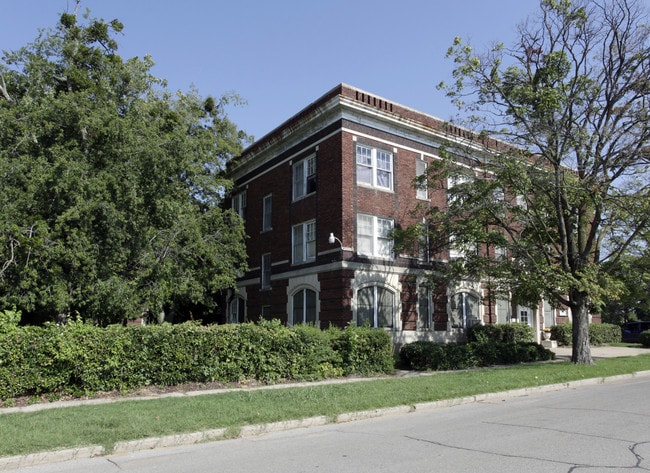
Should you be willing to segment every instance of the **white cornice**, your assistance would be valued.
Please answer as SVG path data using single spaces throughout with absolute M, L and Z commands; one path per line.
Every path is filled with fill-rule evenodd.
M 382 110 L 362 102 L 341 95 L 337 95 L 318 106 L 308 107 L 297 115 L 304 114 L 304 117 L 289 120 L 254 144 L 238 158 L 236 163 L 229 175 L 236 180 L 262 166 L 288 150 L 299 145 L 310 137 L 339 120 L 343 119 L 428 146 L 438 147 L 443 144 L 447 145 L 454 144 L 452 151 L 459 154 L 488 154 L 492 152 L 479 142 L 434 128 L 414 119 L 406 118 L 388 110 Z M 326 139 L 322 139 L 301 148 L 283 161 L 287 162 Z M 401 106 L 404 110 L 411 110 L 415 114 L 436 121 L 442 121 L 438 118 Z M 396 143 L 390 144 L 404 148 Z M 253 151 L 258 146 L 259 150 Z M 411 148 L 415 151 L 423 151 Z

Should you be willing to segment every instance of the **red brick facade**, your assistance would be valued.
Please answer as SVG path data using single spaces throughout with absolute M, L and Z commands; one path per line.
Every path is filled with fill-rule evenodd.
M 385 252 L 381 229 L 390 223 L 404 228 L 413 222 L 409 212 L 418 204 L 443 206 L 446 201 L 445 191 L 428 191 L 427 199 L 418 198 L 412 181 L 417 175 L 417 160 L 428 162 L 437 158 L 440 144 L 468 138 L 469 132 L 422 113 L 390 102 L 346 85 L 341 84 L 248 148 L 228 169 L 237 186 L 234 194 L 246 192 L 245 218 L 250 271 L 240 279 L 237 293 L 231 296 L 229 304 L 238 296 L 247 320 L 256 320 L 262 316 L 280 319 L 284 323 L 297 323 L 300 316 L 313 317 L 321 327 L 360 323 L 364 317 L 375 317 L 374 324 L 391 330 L 397 342 L 414 339 L 451 340 L 462 334 L 462 327 L 455 327 L 451 315 L 454 303 L 446 288 L 426 289 L 422 284 L 432 267 L 425 261 L 401 255 L 381 256 L 367 254 L 368 245 Z M 476 322 L 497 323 L 496 306 L 475 303 Z M 365 147 L 372 159 L 372 167 L 358 168 L 357 145 Z M 262 288 L 262 258 L 270 254 L 270 287 Z M 271 203 L 271 229 L 263 229 L 265 196 Z M 294 183 L 301 171 L 310 177 L 298 184 L 305 194 L 295 199 Z M 362 184 L 358 169 L 377 180 L 375 184 Z M 495 149 L 505 145 L 493 140 L 487 140 L 482 143 Z M 360 221 L 373 226 L 371 236 L 360 228 Z M 476 298 L 482 299 L 481 287 L 473 289 Z M 307 242 L 315 236 L 314 245 L 298 244 L 303 239 Z M 331 232 L 337 239 L 333 245 L 327 240 Z M 315 164 L 315 176 L 305 173 Z M 541 327 L 541 311 L 535 322 Z M 448 255 L 437 255 L 442 262 Z

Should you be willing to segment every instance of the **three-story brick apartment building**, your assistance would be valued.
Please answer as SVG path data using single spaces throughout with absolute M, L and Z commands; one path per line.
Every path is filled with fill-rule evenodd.
M 237 290 L 228 295 L 228 322 L 240 322 L 262 318 L 277 318 L 287 324 L 313 323 L 322 327 L 365 323 L 391 331 L 396 344 L 425 339 L 443 342 L 461 338 L 465 328 L 475 323 L 504 323 L 514 320 L 528 322 L 538 332 L 564 315 L 545 304 L 533 308 L 513 306 L 509 301 L 484 302 L 481 284 L 468 281 L 456 287 L 431 290 L 427 284 L 426 273 L 453 255 L 395 255 L 390 233 L 395 226 L 405 227 L 413 222 L 409 212 L 418 204 L 444 206 L 447 192 L 415 187 L 413 182 L 438 155 L 440 145 L 467 144 L 471 133 L 428 115 L 386 100 L 342 83 L 252 145 L 230 164 L 228 171 L 236 186 L 231 199 L 232 206 L 245 220 L 250 270 L 239 279 Z M 489 152 L 490 146 L 498 147 L 500 142 L 484 141 L 483 149 L 474 145 L 475 153 Z

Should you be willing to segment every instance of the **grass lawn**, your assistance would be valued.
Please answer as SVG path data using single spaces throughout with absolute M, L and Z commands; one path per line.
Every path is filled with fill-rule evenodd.
M 342 413 L 420 403 L 520 388 L 560 383 L 590 378 L 597 378 L 650 370 L 650 353 L 644 355 L 599 360 L 595 366 L 579 366 L 564 362 L 523 365 L 455 372 L 433 373 L 423 376 L 381 378 L 350 383 L 317 385 L 265 390 L 239 391 L 180 398 L 163 398 L 151 400 L 121 400 L 116 403 L 57 408 L 33 412 L 0 414 L 0 457 L 81 446 L 103 445 L 109 453 L 116 442 L 226 427 L 232 436 L 236 436 L 242 426 L 247 425 L 320 416 L 334 417 Z

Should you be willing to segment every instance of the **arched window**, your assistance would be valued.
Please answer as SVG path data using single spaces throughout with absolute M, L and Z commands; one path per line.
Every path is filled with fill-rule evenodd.
M 460 328 L 465 329 L 470 327 L 480 321 L 479 306 L 479 298 L 471 293 L 465 292 L 461 292 L 454 295 L 451 300 L 451 318 L 452 328 Z
M 241 297 L 235 296 L 230 303 L 228 313 L 228 323 L 245 323 L 245 300 Z
M 394 326 L 395 298 L 395 293 L 389 289 L 382 286 L 375 285 L 359 289 L 357 293 L 357 325 L 361 326 L 367 323 L 372 327 L 376 328 L 381 327 L 387 327 L 391 328 Z
M 293 295 L 292 300 L 292 323 L 295 325 L 308 323 L 317 325 L 317 295 L 315 291 L 307 288 L 300 290 Z

